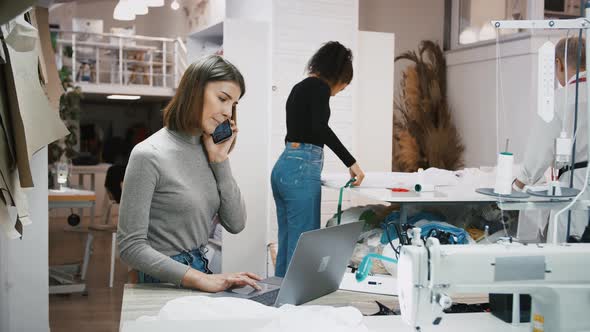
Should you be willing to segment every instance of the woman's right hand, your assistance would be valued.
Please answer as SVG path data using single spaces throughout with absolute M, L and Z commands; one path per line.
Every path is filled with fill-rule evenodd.
M 236 138 L 238 131 L 235 121 L 231 120 L 230 119 L 230 123 L 232 131 L 232 136 L 224 142 L 218 144 L 214 144 L 212 136 L 204 132 L 202 138 L 208 158 L 210 163 L 219 163 L 223 161 L 228 158 L 229 151 L 233 142 Z
M 358 164 L 359 163 L 354 163 L 349 169 L 349 171 L 351 178 L 356 178 L 356 180 L 353 184 L 353 186 L 359 186 L 362 182 L 365 176 L 364 172 L 363 171 Z
M 182 281 L 182 286 L 188 288 L 192 288 L 206 292 L 210 292 L 212 293 L 224 291 L 230 288 L 250 286 L 260 291 L 261 287 L 255 282 L 263 279 L 254 273 L 246 272 L 215 274 L 207 274 L 191 268 L 185 275 Z

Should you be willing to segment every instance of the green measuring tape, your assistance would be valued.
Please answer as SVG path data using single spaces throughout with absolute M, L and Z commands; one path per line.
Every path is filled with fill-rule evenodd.
M 340 189 L 338 204 L 337 213 L 337 225 L 340 225 L 341 221 L 342 207 L 342 202 L 343 192 L 345 188 L 353 187 L 352 186 L 352 184 L 357 180 L 354 178 L 352 178 L 342 187 Z

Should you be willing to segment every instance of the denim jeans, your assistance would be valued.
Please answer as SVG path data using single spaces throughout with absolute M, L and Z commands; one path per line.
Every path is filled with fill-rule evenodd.
M 205 258 L 206 249 L 203 247 L 193 250 L 181 252 L 181 253 L 170 257 L 174 260 L 181 263 L 189 266 L 195 269 L 208 274 L 212 273 L 208 268 L 208 261 L 206 257 Z M 139 283 L 161 283 L 160 280 L 152 276 L 139 271 L 138 274 L 139 279 Z
M 276 261 L 275 276 L 284 277 L 301 233 L 320 228 L 321 196 L 321 174 L 323 166 L 323 148 L 312 144 L 287 142 L 285 149 L 274 166 L 271 176 L 271 182 L 276 208 L 278 223 L 278 251 Z

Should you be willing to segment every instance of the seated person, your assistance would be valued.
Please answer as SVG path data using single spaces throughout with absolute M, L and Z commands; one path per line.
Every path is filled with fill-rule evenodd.
M 106 174 L 105 181 L 105 187 L 110 200 L 116 201 L 119 205 L 122 191 L 123 182 L 125 171 L 125 165 L 116 164 L 109 167 Z
M 238 130 L 235 121 L 237 104 L 245 91 L 244 80 L 237 68 L 220 56 L 207 56 L 190 65 L 184 73 L 174 97 L 164 110 L 164 127 L 134 147 L 127 166 L 119 213 L 118 242 L 121 259 L 139 271 L 139 282 L 170 282 L 180 286 L 210 292 L 218 292 L 233 287 L 251 286 L 260 289 L 256 282 L 260 277 L 250 272 L 211 274 L 204 253 L 214 214 L 218 214 L 222 226 L 229 232 L 235 234 L 244 229 L 246 218 L 245 204 L 238 186 L 232 174 L 228 156 L 233 147 Z M 229 119 L 233 133 L 230 138 L 218 144 L 213 143 L 212 135 L 217 126 Z
M 535 114 L 524 157 L 522 170 L 515 180 L 515 186 L 521 189 L 526 185 L 534 185 L 542 181 L 547 168 L 552 168 L 552 172 L 557 173 L 558 170 L 553 170 L 555 157 L 554 142 L 560 135 L 564 123 L 568 138 L 573 136 L 573 129 L 575 106 L 576 67 L 578 43 L 578 37 L 569 37 L 567 41 L 567 55 L 566 51 L 566 39 L 561 39 L 557 44 L 555 50 L 555 75 L 561 86 L 555 93 L 555 115 L 552 121 L 547 123 Z M 587 114 L 585 47 L 585 43 L 582 38 L 580 70 L 578 82 L 579 86 L 577 131 L 576 136 L 576 163 L 573 184 L 574 188 L 582 189 L 586 174 L 587 160 Z M 581 236 L 588 221 L 588 211 L 572 211 L 570 234 Z M 563 213 L 559 216 L 557 238 L 559 242 L 566 242 L 568 213 Z M 571 172 L 570 167 L 561 170 L 559 180 L 562 187 L 569 187 Z M 552 239 L 553 231 L 550 226 L 547 239 Z M 566 93 L 568 98 L 564 106 Z

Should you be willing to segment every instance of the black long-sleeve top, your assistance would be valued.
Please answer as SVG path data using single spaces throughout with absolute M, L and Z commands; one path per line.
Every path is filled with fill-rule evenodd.
M 296 142 L 313 144 L 322 147 L 326 145 L 332 150 L 347 167 L 351 167 L 356 161 L 329 126 L 328 122 L 331 114 L 329 103 L 331 92 L 330 86 L 324 81 L 316 77 L 308 77 L 293 87 L 286 103 L 286 114 L 287 134 L 285 140 L 289 142 Z

